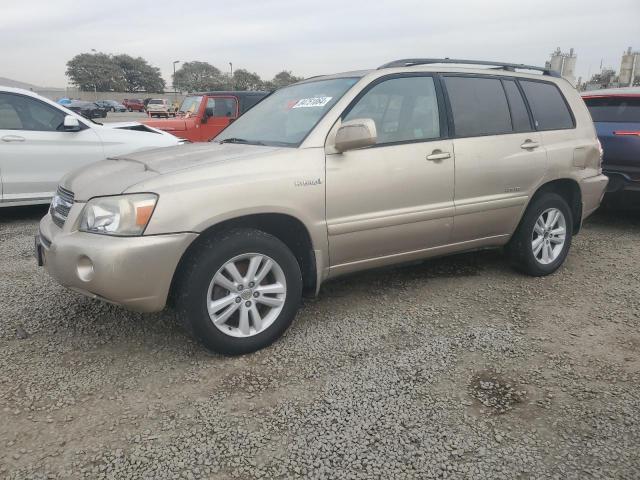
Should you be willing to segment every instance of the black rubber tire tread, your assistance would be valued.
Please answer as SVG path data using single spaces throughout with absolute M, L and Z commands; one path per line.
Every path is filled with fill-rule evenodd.
M 544 276 L 555 272 L 564 262 L 571 246 L 573 219 L 571 210 L 563 197 L 553 192 L 545 192 L 534 198 L 528 207 L 516 231 L 507 246 L 507 252 L 514 268 L 528 275 L 535 276 Z M 549 208 L 557 208 L 564 214 L 567 226 L 567 230 L 563 250 L 555 261 L 547 265 L 543 265 L 535 259 L 531 246 L 531 237 L 535 223 L 540 215 Z
M 239 355 L 253 352 L 268 346 L 281 336 L 291 324 L 299 308 L 302 292 L 302 279 L 300 267 L 295 257 L 285 244 L 274 236 L 259 230 L 241 228 L 220 232 L 203 241 L 189 256 L 186 260 L 176 285 L 175 308 L 177 316 L 188 332 L 206 348 L 214 352 L 229 355 Z M 206 294 L 213 275 L 222 265 L 235 256 L 252 252 L 266 254 L 276 261 L 283 270 L 287 284 L 287 293 L 284 306 L 279 316 L 268 329 L 252 337 L 238 338 L 226 335 L 212 323 L 206 308 Z

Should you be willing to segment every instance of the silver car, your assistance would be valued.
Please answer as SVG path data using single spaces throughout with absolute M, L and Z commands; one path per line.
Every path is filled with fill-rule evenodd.
M 601 152 L 591 118 L 580 96 L 570 84 L 547 71 L 528 66 L 465 61 L 414 59 L 393 62 L 376 69 L 313 78 L 276 91 L 235 121 L 209 144 L 196 144 L 109 159 L 71 173 L 62 180 L 48 215 L 41 221 L 37 254 L 55 280 L 77 292 L 142 311 L 158 311 L 171 303 L 190 330 L 207 348 L 228 354 L 248 353 L 274 342 L 292 322 L 303 294 L 314 295 L 325 280 L 360 270 L 477 249 L 506 247 L 510 259 L 520 271 L 537 276 L 550 274 L 562 265 L 584 219 L 598 207 L 608 180 L 601 173 Z

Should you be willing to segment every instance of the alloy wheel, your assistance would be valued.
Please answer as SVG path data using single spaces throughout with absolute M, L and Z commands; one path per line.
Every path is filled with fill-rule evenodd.
M 268 256 L 256 253 L 247 253 L 235 257 L 226 262 L 214 275 L 209 286 L 206 299 L 209 316 L 214 325 L 222 332 L 233 337 L 251 337 L 268 329 L 279 316 L 285 304 L 287 288 L 284 272 L 278 263 Z
M 566 238 L 566 222 L 564 214 L 558 208 L 550 208 L 542 212 L 536 222 L 532 233 L 531 244 L 533 254 L 535 259 L 540 263 L 546 265 L 555 261 L 562 252 Z

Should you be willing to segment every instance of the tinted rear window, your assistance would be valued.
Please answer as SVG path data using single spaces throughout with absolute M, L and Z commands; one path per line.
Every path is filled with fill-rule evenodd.
M 511 118 L 504 90 L 499 79 L 487 78 L 451 76 L 444 78 L 448 95 L 450 100 L 454 123 L 455 135 L 459 137 L 479 136 L 506 133 L 512 132 Z
M 536 126 L 540 130 L 548 130 L 569 129 L 574 127 L 573 120 L 563 96 L 555 85 L 551 83 L 519 80 L 531 109 Z
M 609 97 L 607 98 L 585 98 L 585 102 L 591 114 L 593 121 L 598 122 L 613 122 L 640 123 L 640 97 L 636 98 L 632 97 Z

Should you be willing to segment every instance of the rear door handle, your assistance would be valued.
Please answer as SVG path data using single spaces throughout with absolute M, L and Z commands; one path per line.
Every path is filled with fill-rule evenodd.
M 21 142 L 25 141 L 25 138 L 20 136 L 14 135 L 7 135 L 0 138 L 5 142 Z
M 426 159 L 430 161 L 440 161 L 445 159 L 449 159 L 452 155 L 448 152 L 443 152 L 439 150 L 434 150 L 432 154 L 426 156 Z
M 522 149 L 529 150 L 537 148 L 540 146 L 539 143 L 531 140 L 526 140 L 521 146 Z

